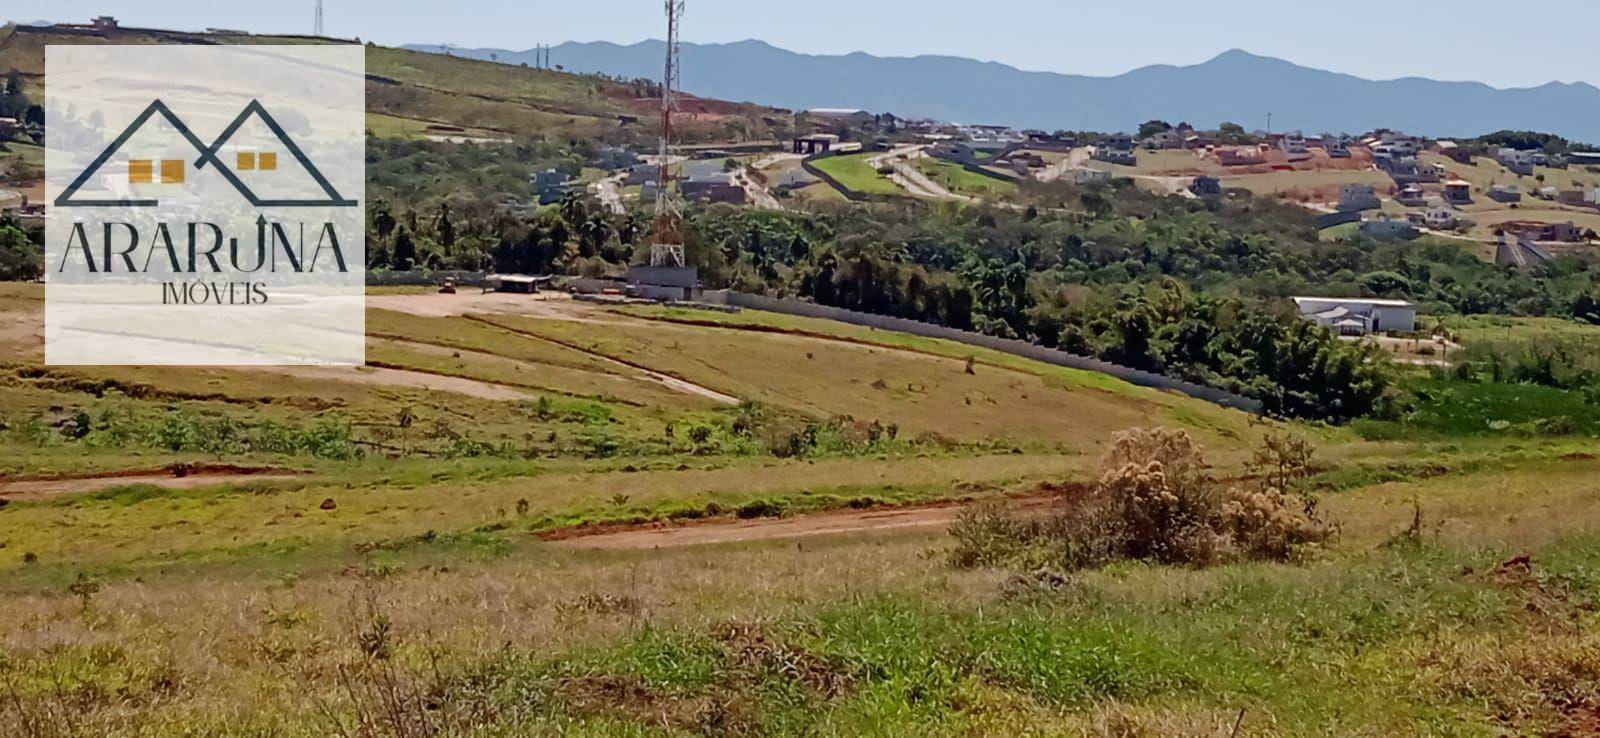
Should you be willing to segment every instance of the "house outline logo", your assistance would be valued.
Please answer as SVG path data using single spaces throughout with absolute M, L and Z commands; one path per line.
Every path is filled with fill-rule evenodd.
M 210 146 L 204 144 L 180 118 L 160 99 L 154 99 L 54 201 L 54 205 L 62 207 L 156 207 L 160 203 L 153 199 L 100 199 L 76 200 L 74 195 L 152 118 L 158 114 L 200 153 L 194 164 L 196 170 L 201 170 L 210 163 L 253 207 L 357 207 L 358 201 L 343 197 L 258 100 L 252 99 L 215 140 Z M 218 155 L 224 145 L 253 115 L 258 117 L 323 191 L 326 199 L 265 199 L 258 196 Z

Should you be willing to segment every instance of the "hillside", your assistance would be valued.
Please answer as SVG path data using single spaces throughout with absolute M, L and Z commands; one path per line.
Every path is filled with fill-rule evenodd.
M 730 100 L 753 100 L 789 108 L 854 107 L 906 116 L 1057 130 L 1127 130 L 1155 118 L 1207 127 L 1231 120 L 1256 129 L 1272 114 L 1274 128 L 1357 132 L 1385 126 L 1428 135 L 1472 136 L 1500 129 L 1546 130 L 1580 141 L 1600 142 L 1600 90 L 1589 84 L 1553 83 L 1530 89 L 1497 89 L 1481 84 L 1412 78 L 1378 81 L 1305 67 L 1236 50 L 1194 66 L 1149 66 L 1108 78 L 1024 71 L 1003 64 L 940 56 L 885 58 L 859 52 L 846 55 L 801 55 L 756 40 L 725 44 L 683 44 L 685 89 Z M 662 43 L 651 40 L 627 46 L 604 42 L 563 44 L 552 48 L 552 58 L 569 70 L 633 77 L 651 74 L 662 54 Z M 452 49 L 457 54 L 520 62 L 528 53 L 494 49 Z
M 481 136 L 497 133 L 524 136 L 568 137 L 617 142 L 651 137 L 650 117 L 657 105 L 651 89 L 643 84 L 620 82 L 590 74 L 578 74 L 367 44 L 368 108 L 376 133 L 422 132 L 431 124 L 463 128 Z M 52 44 L 234 44 L 332 43 L 340 40 L 313 37 L 191 32 L 129 28 L 104 33 L 54 27 L 10 26 L 0 31 L 0 74 L 21 71 L 29 97 L 42 98 L 45 46 Z M 760 140 L 783 132 L 788 117 L 766 107 L 692 98 L 686 100 L 678 123 L 685 142 Z
M 1112 428 L 1155 423 L 1185 429 L 1204 442 L 1219 477 L 1245 480 L 1252 446 L 1277 424 L 1097 377 L 889 333 L 771 315 L 656 308 L 605 309 L 556 297 L 385 290 L 370 296 L 368 368 L 63 368 L 38 365 L 39 285 L 0 286 L 0 606 L 1 731 L 8 735 L 210 736 L 757 735 L 1194 735 L 1276 736 L 1578 734 L 1597 702 L 1593 632 L 1600 524 L 1591 506 L 1600 476 L 1592 437 L 1453 435 L 1370 442 L 1322 425 L 1297 429 L 1319 447 L 1309 480 L 1341 536 L 1295 562 L 1241 561 L 1218 569 L 1141 563 L 1078 571 L 957 565 L 958 534 L 993 509 L 1045 516 L 1091 480 Z

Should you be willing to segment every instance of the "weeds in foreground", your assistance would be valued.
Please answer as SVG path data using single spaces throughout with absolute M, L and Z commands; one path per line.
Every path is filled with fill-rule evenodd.
M 997 505 L 981 506 L 963 513 L 951 530 L 957 544 L 948 556 L 952 565 L 962 568 L 992 566 L 1033 568 L 1055 566 L 1068 570 L 1094 568 L 1120 559 L 1201 566 L 1239 559 L 1289 561 L 1305 547 L 1331 539 L 1336 529 L 1321 518 L 1313 496 L 1295 489 L 1308 476 L 1313 452 L 1308 442 L 1269 434 L 1256 456 L 1254 486 L 1225 488 L 1211 477 L 1201 449 L 1186 432 L 1158 428 L 1126 431 L 1116 435 L 1112 449 L 1101 465 L 1098 481 L 1086 487 L 1067 488 L 1059 497 L 1052 515 L 1030 518 L 1014 514 Z

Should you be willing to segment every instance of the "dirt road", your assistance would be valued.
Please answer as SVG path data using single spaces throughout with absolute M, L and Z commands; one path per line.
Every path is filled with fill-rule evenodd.
M 553 545 L 580 550 L 644 550 L 756 541 L 795 539 L 832 535 L 857 534 L 949 527 L 972 502 L 968 501 L 944 501 L 908 507 L 833 511 L 783 518 L 767 518 L 755 520 L 718 520 L 681 525 L 666 525 L 589 530 L 569 529 L 549 536 Z M 1048 493 L 1010 500 L 1017 510 L 1042 510 L 1053 497 Z
M 37 500 L 62 495 L 97 491 L 118 486 L 141 484 L 177 490 L 251 481 L 274 481 L 294 479 L 296 475 L 278 470 L 220 467 L 212 469 L 199 469 L 190 471 L 180 476 L 172 469 L 109 474 L 99 476 L 34 479 L 0 480 L 0 500 L 15 501 Z

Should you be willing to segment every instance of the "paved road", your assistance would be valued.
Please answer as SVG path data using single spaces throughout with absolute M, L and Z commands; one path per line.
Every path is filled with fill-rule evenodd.
M 1055 164 L 1046 167 L 1037 173 L 1036 178 L 1042 181 L 1054 181 L 1060 179 L 1070 170 L 1078 168 L 1089 160 L 1089 147 L 1077 147 L 1070 150 L 1065 158 Z
M 775 198 L 766 186 L 758 182 L 749 174 L 749 170 L 745 168 L 738 168 L 732 174 L 734 183 L 742 187 L 746 192 L 749 202 L 756 208 L 766 210 L 784 210 L 780 202 Z
M 622 214 L 626 212 L 621 193 L 623 180 L 627 176 L 627 172 L 623 171 L 611 176 L 604 178 L 593 184 L 591 188 L 604 207 L 613 214 Z
M 901 146 L 867 158 L 865 163 L 877 170 L 887 165 L 893 170 L 886 177 L 915 197 L 932 199 L 972 201 L 973 198 L 951 192 L 927 176 L 914 166 L 912 160 L 926 155 L 927 144 L 914 144 Z

